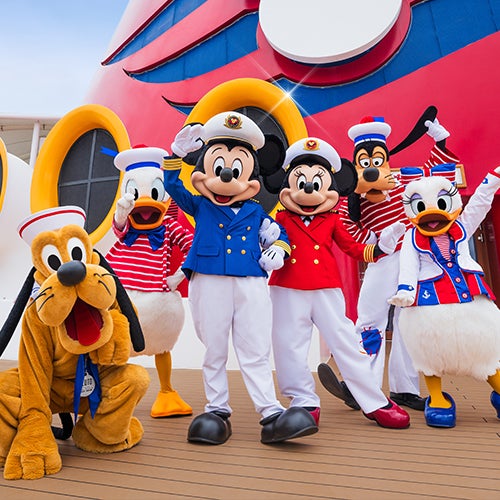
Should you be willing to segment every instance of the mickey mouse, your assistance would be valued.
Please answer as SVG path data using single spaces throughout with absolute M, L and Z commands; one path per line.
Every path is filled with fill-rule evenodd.
M 384 229 L 377 244 L 358 244 L 346 230 L 338 213 L 333 211 L 341 196 L 346 196 L 355 189 L 357 178 L 356 171 L 350 162 L 341 159 L 333 147 L 321 139 L 308 137 L 293 144 L 288 148 L 283 166 L 285 174 L 278 198 L 286 209 L 277 213 L 276 220 L 287 231 L 291 246 L 291 254 L 282 268 L 274 270 L 269 281 L 273 312 L 273 350 L 279 387 L 282 394 L 291 399 L 291 408 L 300 407 L 309 410 L 318 424 L 320 411 L 320 400 L 315 391 L 314 379 L 308 367 L 307 358 L 314 324 L 318 328 L 367 418 L 374 420 L 381 426 L 391 428 L 404 428 L 410 425 L 409 415 L 395 403 L 387 399 L 371 374 L 369 359 L 359 351 L 359 339 L 352 321 L 346 317 L 342 284 L 332 244 L 336 243 L 342 251 L 359 260 L 372 262 L 382 255 L 392 253 L 404 228 L 403 224 L 399 223 Z
M 281 267 L 290 250 L 286 234 L 252 197 L 260 191 L 259 175 L 267 176 L 279 170 L 283 157 L 275 146 L 271 148 L 276 154 L 274 160 L 264 165 L 259 161 L 259 153 L 266 151 L 266 144 L 273 139 L 264 136 L 258 125 L 245 115 L 232 111 L 216 114 L 202 126 L 198 124 L 186 127 L 180 131 L 172 145 L 173 156 L 164 159 L 165 187 L 182 210 L 194 217 L 196 223 L 193 244 L 182 268 L 189 280 L 189 299 L 196 332 L 206 349 L 203 366 L 203 376 L 207 401 L 204 413 L 193 419 L 188 431 L 188 441 L 215 444 L 223 444 L 231 435 L 229 395 L 226 367 L 230 332 L 242 375 L 257 412 L 262 415 L 261 443 L 274 443 L 311 434 L 318 431 L 314 418 L 303 408 L 284 409 L 276 397 L 269 357 L 271 346 L 271 306 L 266 278 L 268 272 Z M 196 151 L 196 166 L 191 175 L 192 186 L 201 194 L 195 195 L 186 189 L 179 178 L 182 158 L 192 162 Z

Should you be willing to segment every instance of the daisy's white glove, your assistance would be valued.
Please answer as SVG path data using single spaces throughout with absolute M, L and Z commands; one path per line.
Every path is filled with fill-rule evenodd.
M 388 303 L 400 307 L 406 307 L 410 306 L 414 303 L 415 299 L 415 290 L 399 289 L 397 294 L 388 299 Z
M 262 223 L 259 230 L 259 241 L 261 246 L 265 249 L 269 248 L 279 237 L 281 232 L 279 225 L 275 222 L 273 222 L 269 219 L 265 218 Z
M 125 193 L 117 202 L 114 217 L 115 224 L 118 229 L 121 230 L 125 227 L 128 217 L 135 205 L 134 195 L 130 193 Z
M 183 127 L 177 134 L 171 146 L 172 151 L 178 158 L 184 158 L 187 154 L 198 150 L 203 146 L 203 142 L 201 138 L 201 132 L 203 127 L 200 123 Z
M 279 246 L 275 245 L 271 245 L 268 249 L 264 250 L 259 260 L 259 264 L 266 272 L 270 272 L 274 270 L 280 269 L 284 264 L 285 250 Z

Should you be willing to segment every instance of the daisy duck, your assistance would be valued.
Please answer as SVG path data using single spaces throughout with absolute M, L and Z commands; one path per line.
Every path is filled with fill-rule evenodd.
M 171 385 L 172 363 L 171 352 L 181 332 L 184 322 L 184 308 L 181 295 L 176 288 L 185 276 L 180 269 L 171 270 L 171 251 L 177 246 L 185 257 L 192 244 L 192 233 L 167 214 L 171 199 L 163 184 L 163 172 L 161 168 L 164 156 L 168 154 L 163 148 L 138 146 L 121 152 L 114 158 L 115 167 L 124 172 L 121 184 L 121 196 L 117 203 L 113 221 L 113 230 L 118 239 L 105 257 L 123 284 L 137 309 L 145 339 L 145 349 L 138 354 L 131 351 L 131 355 L 146 355 L 155 357 L 155 364 L 161 388 L 149 412 L 153 418 L 192 415 L 192 408 Z
M 408 413 L 385 396 L 371 372 L 370 361 L 359 349 L 360 339 L 351 320 L 346 317 L 344 296 L 336 257 L 332 247 L 335 242 L 341 250 L 353 258 L 367 262 L 374 262 L 381 256 L 392 253 L 406 226 L 399 222 L 382 230 L 377 244 L 357 243 L 345 228 L 339 215 L 334 209 L 342 196 L 348 195 L 356 186 L 357 176 L 354 167 L 349 161 L 341 159 L 337 152 L 329 143 L 314 137 L 307 137 L 296 142 L 287 149 L 283 167 L 284 177 L 278 197 L 285 209 L 277 212 L 276 221 L 285 229 L 290 240 L 291 256 L 280 269 L 274 270 L 269 281 L 273 310 L 273 350 L 279 387 L 282 394 L 290 399 L 291 408 L 302 407 L 311 412 L 318 423 L 320 414 L 320 401 L 307 360 L 314 325 L 316 325 L 367 418 L 386 428 L 407 428 L 411 422 Z
M 283 157 L 276 146 L 278 141 L 264 135 L 256 123 L 248 117 L 232 110 L 212 116 L 204 125 L 196 124 L 187 126 L 178 133 L 172 145 L 173 156 L 164 160 L 165 186 L 179 207 L 195 219 L 195 228 L 193 245 L 182 268 L 189 279 L 189 297 L 196 333 L 206 349 L 202 368 L 206 399 L 205 411 L 194 418 L 188 429 L 188 441 L 216 445 L 225 443 L 232 433 L 228 383 L 226 367 L 230 334 L 246 387 L 256 410 L 261 416 L 261 442 L 267 445 L 316 433 L 318 428 L 312 415 L 302 407 L 285 409 L 276 396 L 270 359 L 272 310 L 267 283 L 268 272 L 281 267 L 290 251 L 287 235 L 253 198 L 261 188 L 259 176 L 271 175 L 280 169 Z M 190 182 L 199 194 L 191 193 L 180 180 L 181 158 L 185 159 L 198 149 L 198 156 Z M 258 156 L 265 151 L 265 163 Z
M 431 167 L 401 169 L 402 182 L 405 186 L 403 201 L 406 213 L 413 226 L 405 235 L 401 252 L 398 293 L 389 299 L 389 303 L 402 307 L 399 322 L 400 331 L 416 369 L 424 374 L 429 396 L 426 400 L 424 414 L 427 425 L 435 427 L 454 427 L 456 423 L 456 405 L 450 394 L 442 391 L 441 376 L 446 375 L 470 376 L 488 382 L 492 388 L 490 401 L 500 418 L 500 311 L 493 301 L 494 297 L 485 280 L 483 270 L 470 254 L 469 241 L 491 207 L 494 194 L 500 186 L 500 166 L 488 173 L 463 210 L 461 197 L 455 183 L 455 164 L 444 164 Z

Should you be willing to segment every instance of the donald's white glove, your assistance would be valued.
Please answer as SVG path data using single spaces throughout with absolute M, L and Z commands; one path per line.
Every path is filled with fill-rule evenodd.
M 128 217 L 135 205 L 134 195 L 130 193 L 125 193 L 117 202 L 114 217 L 115 224 L 118 229 L 121 230 L 125 227 Z
M 439 122 L 436 117 L 432 122 L 429 120 L 425 121 L 424 124 L 428 129 L 427 134 L 434 139 L 435 143 L 445 139 L 451 135 Z
M 269 248 L 279 237 L 281 232 L 279 225 L 275 222 L 273 222 L 269 219 L 265 218 L 262 223 L 259 230 L 259 242 L 261 246 L 265 249 Z
M 406 307 L 410 306 L 414 303 L 415 299 L 415 290 L 411 290 L 399 289 L 397 294 L 388 299 L 388 303 L 400 307 Z
M 172 151 L 178 158 L 184 158 L 188 153 L 199 150 L 203 146 L 203 142 L 201 138 L 201 132 L 203 127 L 200 123 L 183 127 L 177 134 L 171 146 Z
M 180 266 L 175 273 L 169 276 L 167 276 L 166 281 L 168 287 L 172 292 L 176 291 L 178 285 L 182 282 L 185 277 L 184 273 L 183 272 Z
M 272 245 L 263 252 L 259 260 L 259 264 L 266 272 L 270 272 L 274 270 L 280 269 L 284 264 L 284 259 L 285 253 L 284 249 L 276 245 Z
M 384 253 L 389 254 L 393 253 L 401 236 L 405 233 L 406 228 L 404 224 L 398 221 L 387 227 L 383 229 L 379 237 L 378 242 L 378 246 Z

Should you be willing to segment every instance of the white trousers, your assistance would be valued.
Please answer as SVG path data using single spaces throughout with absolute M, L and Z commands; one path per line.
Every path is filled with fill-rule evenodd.
M 388 320 L 389 306 L 387 300 L 397 292 L 399 269 L 399 261 L 400 252 L 386 256 L 376 262 L 368 264 L 360 291 L 357 308 L 358 318 L 356 322 L 356 332 L 361 335 L 363 330 L 378 329 L 382 337 L 381 349 L 375 354 L 368 354 L 374 375 L 380 387 L 382 387 L 384 373 L 386 349 L 386 340 L 385 333 Z M 419 394 L 419 375 L 414 366 L 405 346 L 398 327 L 400 308 L 396 307 L 394 314 L 393 323 L 392 345 L 388 363 L 388 376 L 389 388 L 391 392 Z
M 291 406 L 320 406 L 320 400 L 315 391 L 315 383 L 309 367 L 307 358 L 314 324 L 317 328 L 334 357 L 343 377 L 356 400 L 365 413 L 369 413 L 388 404 L 387 399 L 373 377 L 368 357 L 360 352 L 360 339 L 356 334 L 354 324 L 345 314 L 345 300 L 341 289 L 335 288 L 315 290 L 300 290 L 271 286 L 271 296 L 273 307 L 273 351 L 279 388 L 282 394 L 291 399 Z
M 271 306 L 267 281 L 262 277 L 237 277 L 199 274 L 195 272 L 189 281 L 189 298 L 196 334 L 206 348 L 203 365 L 203 376 L 205 392 L 208 402 L 205 407 L 205 411 L 223 410 L 232 412 L 229 402 L 229 392 L 226 368 L 228 358 L 229 336 L 232 332 L 232 342 L 245 385 L 257 411 L 264 418 L 284 408 L 277 399 L 270 360 L 271 346 Z

